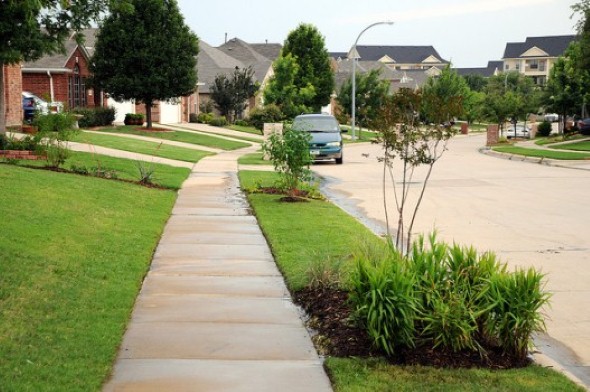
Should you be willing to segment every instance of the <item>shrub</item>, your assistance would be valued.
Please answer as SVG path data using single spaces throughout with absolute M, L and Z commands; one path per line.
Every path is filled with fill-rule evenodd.
M 190 113 L 189 116 L 189 122 L 192 123 L 197 123 L 198 121 L 198 117 L 196 113 Z
M 411 347 L 418 344 L 457 352 L 463 350 L 478 351 L 485 356 L 485 347 L 500 347 L 509 355 L 521 360 L 525 358 L 534 333 L 544 330 L 544 322 L 539 309 L 548 302 L 549 295 L 541 289 L 542 275 L 532 270 L 509 273 L 505 264 L 499 263 L 493 253 L 478 254 L 474 249 L 441 243 L 432 234 L 427 247 L 423 236 L 414 242 L 409 257 L 390 246 L 383 251 L 368 253 L 362 250 L 357 258 L 356 271 L 352 274 L 351 283 L 353 288 L 350 298 L 358 321 L 364 326 L 378 348 L 390 355 L 400 346 Z
M 74 116 L 70 113 L 66 112 L 60 113 L 39 114 L 35 119 L 34 123 L 38 128 L 38 133 L 49 133 L 66 132 L 74 129 L 75 124 L 76 120 Z
M 291 195 L 295 194 L 301 182 L 312 180 L 311 170 L 310 172 L 309 167 L 313 160 L 309 151 L 309 142 L 312 136 L 307 132 L 299 132 L 286 129 L 283 134 L 274 133 L 263 143 L 262 148 L 263 152 L 267 154 L 273 163 L 275 170 L 280 174 L 280 179 L 277 186 Z
M 214 117 L 215 116 L 211 113 L 209 113 L 201 112 L 197 117 L 197 122 L 199 123 L 203 123 L 208 124 Z
M 226 126 L 228 123 L 226 118 L 222 116 L 215 116 L 209 121 L 209 125 L 220 127 Z
M 78 120 L 79 126 L 83 128 L 102 126 L 107 126 L 112 125 L 115 119 L 116 110 L 112 107 L 98 107 L 96 108 L 76 108 L 72 110 L 73 113 L 78 114 L 84 116 Z
M 241 119 L 234 121 L 234 123 L 235 125 L 240 126 L 249 126 L 249 125 L 248 121 Z
M 248 122 L 249 124 L 257 129 L 262 130 L 264 123 L 275 123 L 279 122 L 285 118 L 279 107 L 273 104 L 269 104 L 261 108 L 255 108 L 251 110 L 249 115 Z
M 125 115 L 124 124 L 127 125 L 143 125 L 144 121 L 144 115 L 142 114 L 138 114 L 128 113 Z
M 204 113 L 213 113 L 214 103 L 212 100 L 204 100 L 206 101 L 202 101 L 199 105 L 199 112 Z
M 544 122 L 539 123 L 537 130 L 537 135 L 545 137 L 549 136 L 552 130 L 552 125 L 551 123 L 547 121 L 542 121 Z

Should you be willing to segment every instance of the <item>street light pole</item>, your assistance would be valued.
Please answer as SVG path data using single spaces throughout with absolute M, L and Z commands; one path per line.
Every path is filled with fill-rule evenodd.
M 360 32 L 356 39 L 356 40 L 349 53 L 348 58 L 352 60 L 352 96 L 351 119 L 351 137 L 353 141 L 356 140 L 355 134 L 356 106 L 356 62 L 360 57 L 357 50 L 357 44 L 360 38 L 364 32 L 373 27 L 379 25 L 385 24 L 389 25 L 393 25 L 394 21 L 384 21 L 380 22 L 377 22 L 370 25 Z

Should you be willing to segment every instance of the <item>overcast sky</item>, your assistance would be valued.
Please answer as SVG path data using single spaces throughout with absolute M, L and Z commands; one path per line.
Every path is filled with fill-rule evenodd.
M 302 23 L 310 23 L 316 26 L 325 38 L 326 46 L 329 51 L 347 52 L 363 29 L 374 22 L 392 20 L 394 24 L 373 27 L 362 35 L 358 45 L 432 45 L 444 59 L 452 61 L 454 67 L 485 67 L 488 61 L 501 59 L 507 42 L 522 42 L 529 36 L 565 35 L 574 33 L 574 25 L 578 18 L 571 19 L 571 6 L 576 0 L 429 0 L 413 1 L 391 0 L 308 0 L 286 1 L 252 0 L 178 0 L 179 6 L 187 24 L 202 40 L 213 46 L 223 45 L 226 33 L 229 38 L 237 37 L 247 42 L 254 43 L 270 42 L 283 43 L 289 32 Z

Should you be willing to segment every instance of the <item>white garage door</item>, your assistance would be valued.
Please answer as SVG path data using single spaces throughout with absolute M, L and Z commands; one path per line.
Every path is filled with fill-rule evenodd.
M 135 105 L 134 101 L 130 100 L 129 101 L 117 102 L 109 97 L 107 104 L 109 106 L 115 108 L 116 111 L 115 116 L 115 123 L 123 123 L 127 113 L 135 113 Z
M 165 124 L 172 124 L 181 122 L 181 110 L 180 99 L 177 104 L 174 100 L 170 102 L 160 102 L 160 123 Z

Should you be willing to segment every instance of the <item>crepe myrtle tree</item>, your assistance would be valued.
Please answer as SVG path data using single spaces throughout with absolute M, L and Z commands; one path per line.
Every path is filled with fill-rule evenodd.
M 442 89 L 432 88 L 423 90 L 402 89 L 392 95 L 386 96 L 377 114 L 369 123 L 369 127 L 379 133 L 372 143 L 382 144 L 384 154 L 377 159 L 383 164 L 382 181 L 382 189 L 387 233 L 392 245 L 404 252 L 409 252 L 412 241 L 412 230 L 434 166 L 446 150 L 447 143 L 456 132 L 452 127 L 446 125 L 449 119 L 460 116 L 463 112 L 462 95 L 439 95 Z M 390 230 L 389 207 L 387 196 L 387 183 L 392 186 L 397 216 L 397 228 L 394 237 Z M 412 200 L 410 193 L 415 174 L 418 166 L 427 166 L 417 195 Z
M 152 128 L 152 107 L 156 101 L 164 101 L 191 94 L 195 90 L 197 81 L 196 66 L 196 57 L 198 53 L 198 38 L 187 26 L 175 0 L 127 0 L 134 6 L 133 10 L 116 10 L 105 20 L 98 36 L 90 68 L 94 75 L 94 86 L 103 90 L 116 100 L 133 100 L 145 104 L 147 127 Z
M 93 20 L 99 20 L 111 8 L 112 10 L 129 9 L 130 5 L 127 0 L 120 1 L 108 0 L 80 0 L 74 1 L 52 0 L 5 0 L 0 2 L 0 72 L 0 116 L 0 135 L 6 132 L 4 78 L 3 67 L 27 61 L 37 60 L 46 54 L 52 54 L 65 51 L 64 42 L 72 34 L 90 26 Z M 81 43 L 83 38 L 81 34 L 77 34 L 76 38 Z
M 236 121 L 245 109 L 247 100 L 254 96 L 259 88 L 259 84 L 254 81 L 254 71 L 251 66 L 241 69 L 236 66 L 230 78 L 224 74 L 220 74 L 216 76 L 214 82 L 211 87 L 211 97 L 220 113 L 225 116 L 230 121 Z

